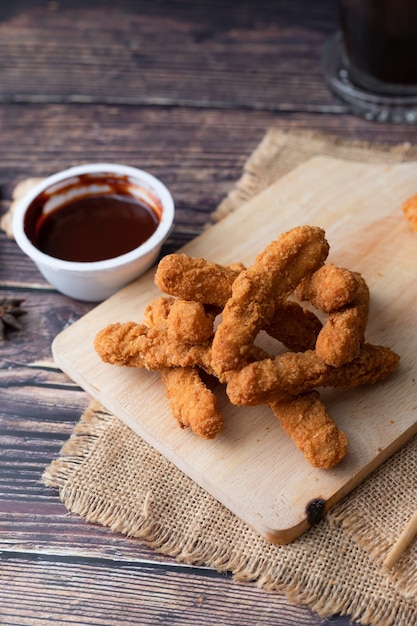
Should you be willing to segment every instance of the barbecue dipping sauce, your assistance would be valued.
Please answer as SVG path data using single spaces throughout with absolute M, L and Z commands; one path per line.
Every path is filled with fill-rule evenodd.
M 41 251 L 53 257 L 74 262 L 94 262 L 116 257 L 135 249 L 151 236 L 159 224 L 159 219 L 153 207 L 127 193 L 126 186 L 119 182 L 111 185 L 112 189 L 111 193 L 86 195 L 68 202 L 68 203 L 45 214 L 41 211 L 49 196 L 40 195 L 27 210 L 25 222 L 25 230 L 32 243 Z

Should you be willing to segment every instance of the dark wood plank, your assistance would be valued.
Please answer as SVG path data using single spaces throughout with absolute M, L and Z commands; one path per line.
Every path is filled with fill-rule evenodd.
M 230 577 L 213 573 L 204 569 L 166 566 L 155 564 L 120 563 L 116 565 L 108 561 L 86 560 L 75 563 L 70 559 L 40 559 L 35 561 L 11 558 L 2 563 L 2 584 L 0 588 L 0 599 L 3 626 L 17 626 L 45 624 L 103 625 L 118 624 L 139 624 L 143 626 L 161 624 L 189 625 L 194 624 L 240 626 L 244 623 L 268 626 L 300 626 L 318 626 L 331 623 L 320 619 L 302 606 L 289 605 L 281 594 L 258 589 L 255 585 L 235 581 L 231 584 Z M 341 626 L 349 624 L 344 618 L 337 622 Z
M 0 24 L 0 53 L 2 60 L 0 79 L 2 101 L 50 102 L 98 102 L 164 106 L 259 109 L 278 111 L 320 110 L 333 105 L 338 112 L 345 107 L 336 104 L 323 83 L 321 71 L 321 48 L 326 38 L 336 27 L 336 7 L 331 0 L 305 4 L 303 16 L 291 1 L 258 3 L 254 0 L 244 2 L 198 1 L 129 2 L 76 2 L 26 3 L 26 9 L 3 9 L 3 20 Z M 310 99 L 303 97 L 308 90 Z
M 0 109 L 0 182 L 3 211 L 7 209 L 14 186 L 19 180 L 29 177 L 42 177 L 69 166 L 88 161 L 114 161 L 136 166 L 148 170 L 163 180 L 173 193 L 177 208 L 176 227 L 169 243 L 170 249 L 177 247 L 201 232 L 211 213 L 240 177 L 245 160 L 263 137 L 268 128 L 316 130 L 349 137 L 394 143 L 417 140 L 417 128 L 373 123 L 349 115 L 331 116 L 308 114 L 289 114 L 277 116 L 268 112 L 188 110 L 167 108 L 112 107 L 87 105 L 2 105 Z M 4 285 L 16 282 L 8 267 L 14 267 L 19 276 L 31 266 L 22 267 L 22 258 L 10 247 L 5 250 L 0 249 L 0 281 Z M 36 275 L 28 274 L 27 279 L 40 283 Z

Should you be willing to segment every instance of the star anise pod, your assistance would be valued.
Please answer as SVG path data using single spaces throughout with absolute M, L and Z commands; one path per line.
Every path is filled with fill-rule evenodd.
M 28 312 L 20 308 L 21 303 L 25 300 L 22 299 L 4 298 L 0 298 L 0 342 L 6 338 L 6 331 L 9 329 L 13 329 L 18 330 L 22 329 L 22 325 L 18 318 L 27 313 Z

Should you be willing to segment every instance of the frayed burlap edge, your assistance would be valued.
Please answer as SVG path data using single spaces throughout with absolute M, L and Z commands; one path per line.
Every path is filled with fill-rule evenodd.
M 129 466 L 136 461 L 130 457 L 132 450 L 128 444 L 134 438 L 134 453 L 140 450 L 154 461 L 159 459 L 168 466 L 169 462 L 93 399 L 63 448 L 59 459 L 52 462 L 43 475 L 44 484 L 58 489 L 62 500 L 69 510 L 90 522 L 100 524 L 116 532 L 144 540 L 159 553 L 169 555 L 184 563 L 212 567 L 221 572 L 230 571 L 236 580 L 254 583 L 265 589 L 284 592 L 290 601 L 306 605 L 322 617 L 339 613 L 348 615 L 362 624 L 385 626 L 409 626 L 415 618 L 416 608 L 413 603 L 400 596 L 387 586 L 380 569 L 338 526 L 331 529 L 326 520 L 289 546 L 275 546 L 264 540 L 176 468 L 172 467 L 172 481 L 180 480 L 184 491 L 190 490 L 195 514 L 211 506 L 210 518 L 200 526 L 200 532 L 187 532 L 185 524 L 189 523 L 189 513 L 184 511 L 182 523 L 171 523 L 169 519 L 162 520 L 160 511 L 154 509 L 160 495 L 145 487 L 135 509 L 113 495 L 95 493 L 93 485 L 87 492 L 80 484 L 79 475 L 87 472 L 92 483 L 91 467 L 86 470 L 85 465 L 97 462 L 91 456 L 104 437 L 125 441 L 126 462 Z M 213 517 L 228 529 L 227 536 L 216 542 L 209 533 Z M 339 572 L 356 572 L 359 567 L 361 571 L 360 584 L 352 585 Z M 364 583 L 370 597 L 364 602 Z M 96 479 L 100 482 L 100 466 Z
M 113 416 L 96 400 L 91 400 L 88 406 L 75 426 L 70 437 L 61 448 L 59 457 L 51 462 L 42 475 L 42 479 L 45 485 L 64 490 L 67 482 L 71 476 L 79 467 L 108 425 Z
M 417 436 L 415 436 L 395 454 L 391 457 L 351 494 L 343 500 L 330 511 L 328 517 L 330 524 L 340 527 L 381 567 L 390 549 L 401 533 L 417 507 Z M 413 541 L 392 569 L 385 572 L 389 583 L 395 586 L 400 594 L 409 598 L 415 598 L 417 594 L 417 542 Z M 375 485 L 379 485 L 379 489 L 375 489 Z
M 272 127 L 265 135 L 257 147 L 249 157 L 244 166 L 242 176 L 212 215 L 213 221 L 217 222 L 259 193 L 261 191 L 302 163 L 318 155 L 369 163 L 398 163 L 417 159 L 417 147 L 407 142 L 395 145 L 391 145 L 380 143 L 372 143 L 356 140 L 343 138 L 314 131 L 287 131 Z

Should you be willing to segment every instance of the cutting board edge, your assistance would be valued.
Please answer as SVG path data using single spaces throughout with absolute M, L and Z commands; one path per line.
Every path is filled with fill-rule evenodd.
M 282 528 L 275 527 L 262 523 L 261 516 L 249 515 L 243 516 L 235 505 L 227 498 L 222 496 L 217 489 L 206 480 L 200 480 L 194 477 L 192 471 L 179 455 L 171 453 L 167 450 L 164 456 L 196 483 L 240 519 L 246 523 L 258 534 L 268 541 L 278 545 L 286 545 L 294 541 L 315 525 L 309 522 L 307 510 L 300 520 L 299 513 L 293 524 Z M 323 518 L 336 505 L 353 491 L 374 471 L 405 444 L 412 436 L 417 435 L 417 421 L 403 433 L 369 463 L 364 466 L 329 497 L 324 498 Z M 124 415 L 124 410 L 119 410 L 118 404 L 110 402 L 102 393 L 82 377 L 75 374 L 55 349 L 65 331 L 65 330 L 52 341 L 52 355 L 57 366 L 93 398 L 101 403 L 105 408 L 111 412 L 135 433 L 161 454 L 158 444 L 147 431 L 137 428 L 137 423 Z

